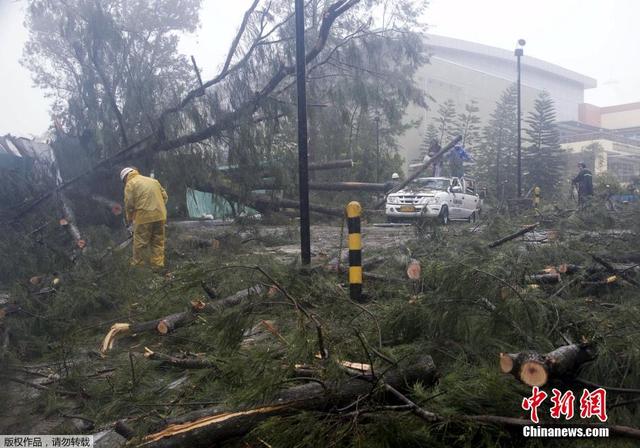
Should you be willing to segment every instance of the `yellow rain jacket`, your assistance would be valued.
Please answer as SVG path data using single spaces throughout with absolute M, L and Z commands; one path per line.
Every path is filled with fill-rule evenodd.
M 128 174 L 126 182 L 124 196 L 126 216 L 128 222 L 134 222 L 136 225 L 159 221 L 166 221 L 167 214 L 165 205 L 168 199 L 166 192 L 157 180 L 152 178 L 140 175 L 138 171 L 134 170 Z

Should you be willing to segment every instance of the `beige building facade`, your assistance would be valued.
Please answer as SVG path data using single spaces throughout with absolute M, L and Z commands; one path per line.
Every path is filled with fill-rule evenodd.
M 575 164 L 579 161 L 585 162 L 596 175 L 608 173 L 614 176 L 622 183 L 628 183 L 636 181 L 640 176 L 640 109 L 638 114 L 634 116 L 633 110 L 626 105 L 612 106 L 605 108 L 600 108 L 590 105 L 581 108 L 581 118 L 585 121 L 559 123 L 558 127 L 560 132 L 562 147 L 567 151 L 569 169 L 574 169 Z M 605 111 L 602 116 L 593 114 L 596 109 L 601 109 Z M 583 122 L 600 123 L 600 127 Z M 584 113 L 584 109 L 589 109 L 589 118 Z M 604 123 L 612 128 L 605 128 Z M 594 120 L 597 115 L 598 121 Z
M 400 151 L 407 163 L 418 158 L 427 125 L 437 116 L 438 105 L 450 99 L 454 100 L 457 112 L 464 112 L 464 105 L 475 99 L 480 110 L 479 115 L 483 125 L 487 122 L 503 92 L 517 80 L 516 59 L 512 50 L 506 50 L 443 36 L 429 35 L 427 40 L 431 54 L 430 63 L 420 68 L 415 76 L 416 81 L 433 100 L 429 100 L 429 109 L 414 107 L 407 110 L 406 120 L 420 120 L 420 125 L 406 132 L 399 140 Z M 531 110 L 536 96 L 545 89 L 555 102 L 558 121 L 571 121 L 578 120 L 579 105 L 584 102 L 584 90 L 596 87 L 596 80 L 580 74 L 532 57 L 527 56 L 525 46 L 525 54 L 522 58 L 522 108 L 523 118 Z M 469 148 L 472 154 L 474 148 Z

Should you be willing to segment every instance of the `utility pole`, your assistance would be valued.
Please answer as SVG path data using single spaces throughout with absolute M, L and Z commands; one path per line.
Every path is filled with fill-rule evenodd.
M 308 174 L 308 145 L 307 122 L 306 99 L 306 60 L 304 32 L 304 0 L 295 0 L 296 47 L 296 73 L 297 95 L 298 135 L 299 179 L 300 225 L 301 253 L 301 260 L 303 265 L 309 265 L 311 260 L 310 235 L 309 195 Z
M 522 176 L 521 153 L 521 58 L 523 55 L 523 47 L 526 42 L 524 39 L 518 39 L 518 48 L 515 49 L 515 55 L 517 59 L 517 141 L 517 192 L 518 198 L 522 197 Z
M 376 124 L 376 183 L 380 183 L 379 175 L 380 177 L 380 157 L 379 134 L 379 125 L 380 119 L 379 115 L 376 115 L 374 119 L 374 120 Z

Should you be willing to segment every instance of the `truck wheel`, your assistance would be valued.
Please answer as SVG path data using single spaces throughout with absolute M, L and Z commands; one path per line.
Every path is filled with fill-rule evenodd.
M 443 206 L 439 216 L 440 223 L 443 225 L 447 225 L 449 222 L 448 206 Z

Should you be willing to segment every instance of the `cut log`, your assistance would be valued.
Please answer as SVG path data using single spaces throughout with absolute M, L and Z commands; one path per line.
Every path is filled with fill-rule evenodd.
M 76 223 L 75 215 L 72 208 L 71 203 L 64 192 L 60 190 L 60 186 L 65 183 L 62 178 L 57 160 L 54 152 L 52 152 L 53 163 L 53 167 L 55 171 L 56 180 L 56 184 L 58 188 L 58 197 L 63 217 L 60 221 L 60 224 L 66 228 L 72 237 L 77 248 L 82 252 L 85 250 L 86 242 L 82 237 Z
M 161 448 L 185 446 L 194 447 L 204 447 L 215 446 L 231 438 L 246 434 L 260 423 L 268 418 L 302 411 L 324 411 L 349 404 L 371 392 L 373 378 L 367 374 L 359 374 L 342 382 L 320 384 L 315 382 L 284 390 L 277 394 L 275 398 L 269 402 L 257 407 L 232 411 L 219 407 L 210 409 L 208 415 L 206 410 L 200 410 L 190 419 L 181 419 L 182 423 L 174 423 L 144 437 L 142 446 Z M 427 385 L 433 383 L 437 376 L 433 360 L 428 356 L 423 356 L 419 361 L 402 369 L 389 372 L 384 378 L 385 384 L 403 390 L 419 381 Z
M 536 223 L 531 225 L 526 226 L 520 230 L 505 237 L 493 242 L 488 245 L 489 248 L 494 248 L 525 234 L 534 230 L 540 223 Z
M 210 300 L 214 300 L 218 298 L 218 294 L 216 290 L 212 287 L 208 285 L 205 281 L 201 281 L 201 286 Z
M 594 346 L 590 343 L 572 344 L 560 347 L 553 351 L 546 354 L 542 354 L 532 351 L 528 351 L 517 353 L 500 353 L 500 370 L 504 373 L 510 373 L 520 381 L 530 386 L 543 386 L 553 379 L 562 379 L 574 377 L 583 364 L 594 359 L 596 355 Z
M 352 159 L 346 159 L 344 160 L 336 160 L 324 162 L 313 162 L 308 164 L 308 168 L 310 171 L 323 170 L 329 170 L 345 168 L 351 168 L 355 165 Z
M 226 298 L 215 302 L 205 303 L 201 301 L 192 301 L 190 310 L 177 313 L 146 322 L 138 323 L 117 323 L 112 326 L 102 342 L 101 351 L 103 355 L 112 349 L 114 343 L 117 336 L 123 334 L 135 334 L 154 330 L 163 335 L 167 334 L 177 328 L 185 325 L 191 322 L 195 319 L 197 313 L 216 313 L 230 307 L 236 306 L 248 299 L 265 293 L 268 290 L 261 284 L 257 284 L 245 290 L 242 290 Z
M 602 265 L 609 273 L 622 277 L 626 281 L 631 284 L 637 287 L 640 287 L 640 283 L 631 277 L 627 272 L 619 271 L 607 261 L 595 255 L 591 255 L 594 261 Z
M 419 261 L 415 259 L 411 259 L 408 264 L 407 267 L 406 271 L 407 277 L 411 280 L 418 281 L 421 277 L 421 265 Z
M 86 246 L 86 242 L 83 238 L 77 226 L 76 222 L 75 215 L 71 206 L 71 203 L 68 199 L 65 194 L 61 192 L 59 196 L 62 212 L 64 217 L 63 219 L 66 224 L 63 225 L 68 231 L 73 239 L 75 244 L 80 251 L 83 252 Z
M 246 289 L 239 291 L 234 294 L 223 299 L 207 303 L 198 310 L 199 312 L 206 313 L 214 313 L 222 311 L 224 309 L 235 306 L 250 298 L 262 295 L 268 292 L 268 288 L 267 288 L 261 284 L 256 284 Z
M 552 273 L 538 274 L 527 276 L 527 280 L 536 284 L 555 284 L 560 282 L 561 278 L 560 274 L 556 272 L 557 273 Z
M 158 333 L 165 335 L 175 330 L 177 327 L 185 325 L 193 321 L 195 317 L 192 312 L 188 311 L 177 313 L 165 317 L 159 320 L 156 326 Z
M 504 353 L 500 353 L 499 358 L 500 365 L 500 369 L 502 373 L 511 373 L 515 370 L 519 370 L 519 365 L 518 354 Z
M 121 436 L 128 440 L 134 437 L 135 436 L 135 432 L 128 423 L 124 420 L 120 420 L 118 421 L 117 421 L 114 427 L 114 431 Z
M 621 279 L 617 275 L 612 275 L 600 280 L 586 281 L 581 282 L 581 285 L 587 287 L 592 287 L 611 286 L 615 285 L 619 283 Z
M 217 369 L 216 365 L 211 361 L 199 358 L 190 357 L 188 358 L 182 358 L 156 352 L 153 351 L 146 346 L 144 355 L 147 359 L 159 361 L 164 365 L 168 365 L 185 369 Z
M 581 266 L 572 264 L 562 264 L 556 267 L 556 268 L 559 273 L 564 274 L 573 274 L 579 272 L 582 268 Z
M 544 363 L 544 355 L 531 351 L 520 354 L 517 358 L 519 366 L 519 370 L 514 370 L 518 375 L 520 380 L 524 383 L 531 386 L 535 385 L 540 386 L 546 384 L 549 378 L 549 372 Z

